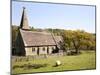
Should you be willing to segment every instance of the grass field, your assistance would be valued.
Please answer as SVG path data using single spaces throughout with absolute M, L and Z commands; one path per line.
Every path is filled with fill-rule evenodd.
M 84 52 L 86 51 L 82 52 L 82 54 L 74 56 L 61 56 L 57 57 L 56 55 L 56 57 L 52 57 L 52 56 L 45 59 L 37 59 L 29 61 L 14 62 L 12 62 L 12 74 L 25 73 L 29 73 L 44 72 L 59 71 L 63 71 L 67 70 L 65 71 L 74 70 L 81 70 L 90 69 L 94 69 L 96 68 L 95 53 L 94 51 L 90 51 L 86 52 L 88 51 Z M 55 67 L 55 62 L 58 60 L 60 60 L 62 64 L 59 66 Z M 36 64 L 35 65 L 35 66 L 32 65 Z M 27 65 L 29 66 L 26 66 Z

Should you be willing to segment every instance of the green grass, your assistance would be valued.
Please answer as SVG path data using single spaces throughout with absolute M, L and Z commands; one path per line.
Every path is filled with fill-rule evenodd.
M 45 72 L 58 71 L 62 71 L 67 70 L 65 71 L 72 70 L 76 70 L 91 69 L 95 69 L 96 68 L 95 57 L 95 52 L 93 51 L 84 52 L 86 51 L 82 52 L 82 54 L 74 56 L 58 56 L 60 57 L 57 56 L 53 57 L 49 57 L 46 59 L 38 59 L 27 61 L 16 62 L 12 62 L 12 68 L 13 66 L 12 73 L 12 74 L 25 73 L 30 73 L 41 72 Z M 60 60 L 62 64 L 62 65 L 55 67 L 54 67 L 56 60 Z M 27 68 L 22 66 L 30 65 L 30 66 L 34 65 L 35 64 L 38 66 L 35 66 L 40 68 L 35 68 L 31 67 Z M 20 67 L 21 66 L 23 67 Z

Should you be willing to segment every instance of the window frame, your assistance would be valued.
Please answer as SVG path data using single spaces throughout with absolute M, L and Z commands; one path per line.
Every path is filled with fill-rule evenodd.
M 32 48 L 32 52 L 35 52 L 35 48 L 33 46 Z
M 44 46 L 43 49 L 44 52 L 46 50 Z

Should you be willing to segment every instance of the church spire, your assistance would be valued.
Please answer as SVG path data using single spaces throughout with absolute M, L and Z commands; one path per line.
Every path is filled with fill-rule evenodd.
M 23 11 L 21 20 L 20 27 L 21 29 L 25 29 L 26 30 L 30 29 L 28 25 L 28 21 L 26 13 L 25 7 L 23 7 Z

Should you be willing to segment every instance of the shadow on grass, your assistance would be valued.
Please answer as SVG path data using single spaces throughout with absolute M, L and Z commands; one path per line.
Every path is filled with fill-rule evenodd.
M 56 64 L 51 67 L 57 67 L 62 65 L 63 64 L 58 65 Z
M 43 67 L 45 67 L 49 64 L 26 64 L 19 66 L 20 65 L 13 66 L 13 69 L 19 68 L 28 69 L 37 69 Z

